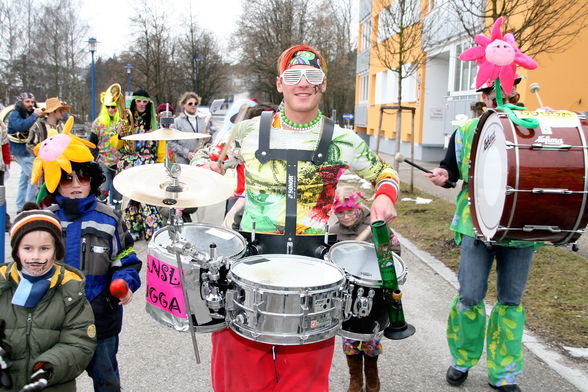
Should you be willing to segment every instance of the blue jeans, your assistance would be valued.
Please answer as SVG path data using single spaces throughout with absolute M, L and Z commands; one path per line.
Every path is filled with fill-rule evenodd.
M 460 301 L 464 306 L 474 306 L 485 298 L 488 286 L 488 277 L 495 257 L 497 264 L 497 292 L 498 302 L 507 305 L 519 305 L 527 282 L 534 251 L 534 247 L 519 248 L 498 246 L 494 246 L 489 249 L 480 241 L 464 235 L 462 239 L 460 264 L 458 277 L 460 285 L 459 293 Z
M 120 377 L 116 355 L 118 351 L 119 338 L 118 335 L 109 338 L 98 340 L 95 353 L 86 369 L 89 375 L 93 380 L 94 392 L 118 392 L 121 390 L 120 385 Z
M 116 167 L 110 168 L 103 163 L 101 161 L 99 164 L 106 179 L 106 180 L 100 187 L 101 192 L 109 194 L 109 204 L 114 205 L 117 210 L 120 210 L 120 204 L 122 199 L 122 195 L 114 188 L 113 183 L 113 179 L 116 173 Z
M 31 177 L 33 162 L 35 157 L 31 154 L 28 155 L 15 156 L 15 159 L 21 168 L 21 172 L 19 180 L 17 197 L 16 200 L 16 206 L 17 212 L 21 211 L 25 202 L 29 201 L 36 202 L 36 186 L 31 184 Z

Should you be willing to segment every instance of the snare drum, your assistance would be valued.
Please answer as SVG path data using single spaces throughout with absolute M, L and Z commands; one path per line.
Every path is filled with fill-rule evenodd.
M 331 247 L 327 257 L 332 263 L 342 268 L 347 274 L 348 290 L 351 295 L 351 306 L 348 310 L 352 315 L 348 320 L 344 321 L 338 335 L 352 339 L 363 341 L 368 341 L 380 337 L 389 323 L 388 307 L 385 303 L 381 277 L 376 254 L 373 244 L 359 241 L 342 241 Z M 404 261 L 393 252 L 394 263 L 399 285 L 405 284 L 407 271 Z
M 548 112 L 525 112 L 525 116 L 536 118 L 541 125 L 534 130 L 515 125 L 503 112 L 487 111 L 480 119 L 472 144 L 468 182 L 472 221 L 478 237 L 486 241 L 512 240 L 550 241 L 556 244 L 564 244 L 576 241 L 583 232 L 588 220 L 587 196 L 588 188 L 588 123 L 584 117 L 568 111 Z
M 167 248 L 171 243 L 168 228 L 163 228 L 155 233 L 148 246 L 146 310 L 151 317 L 161 324 L 179 331 L 188 331 L 189 325 L 186 315 L 184 299 L 177 262 L 176 254 Z M 246 249 L 245 239 L 238 233 L 229 229 L 213 225 L 192 223 L 183 226 L 181 235 L 199 251 L 208 254 L 210 250 L 210 245 L 215 243 L 217 255 L 235 259 L 241 258 Z M 224 309 L 215 314 L 209 310 L 201 295 L 201 268 L 186 255 L 181 255 L 182 265 L 185 277 L 195 331 L 202 333 L 220 330 L 226 328 Z M 221 271 L 221 280 L 226 283 L 226 275 L 228 271 Z
M 345 273 L 338 267 L 322 260 L 303 256 L 268 254 L 247 257 L 237 261 L 232 265 L 228 275 L 232 285 L 227 292 L 226 310 L 229 327 L 236 333 L 248 339 L 269 344 L 286 345 L 298 345 L 319 342 L 333 337 L 341 325 L 342 309 L 342 299 L 345 283 Z

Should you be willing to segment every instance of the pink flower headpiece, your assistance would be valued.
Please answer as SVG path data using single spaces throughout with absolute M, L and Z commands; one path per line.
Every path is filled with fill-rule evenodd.
M 342 199 L 338 196 L 336 196 L 332 207 L 334 212 L 337 213 L 348 210 L 355 209 L 361 209 L 362 207 L 360 203 L 361 196 L 361 192 L 355 192 Z
M 513 89 L 517 65 L 530 70 L 537 68 L 537 63 L 531 58 L 525 55 L 517 46 L 513 34 L 509 33 L 503 36 L 500 30 L 503 18 L 499 17 L 495 22 L 493 26 L 490 38 L 483 35 L 476 35 L 475 40 L 478 46 L 465 50 L 458 58 L 465 61 L 476 61 L 479 67 L 476 79 L 476 88 L 479 88 L 486 83 L 489 87 L 493 84 L 494 80 L 498 78 L 505 92 L 510 93 Z

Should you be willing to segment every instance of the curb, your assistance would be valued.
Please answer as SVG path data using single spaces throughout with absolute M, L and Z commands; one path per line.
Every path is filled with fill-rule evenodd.
M 548 366 L 582 392 L 588 392 L 588 375 L 580 369 L 572 368 L 565 364 L 567 358 L 561 354 L 551 349 L 543 342 L 526 329 L 523 336 L 523 343 L 525 347 Z M 420 249 L 404 236 L 395 231 L 395 232 L 403 248 L 412 254 L 444 279 L 457 290 L 459 286 L 458 280 L 456 274 L 443 263 L 427 252 Z M 486 303 L 486 312 L 488 313 L 492 309 L 492 305 Z

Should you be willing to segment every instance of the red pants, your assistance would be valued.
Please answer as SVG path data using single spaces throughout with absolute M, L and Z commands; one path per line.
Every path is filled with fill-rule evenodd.
M 334 350 L 334 338 L 311 344 L 293 346 L 271 345 L 257 342 L 241 337 L 230 329 L 226 329 L 212 334 L 212 361 L 211 368 L 213 388 L 215 392 L 293 392 L 297 391 L 314 392 L 328 392 L 328 378 Z

